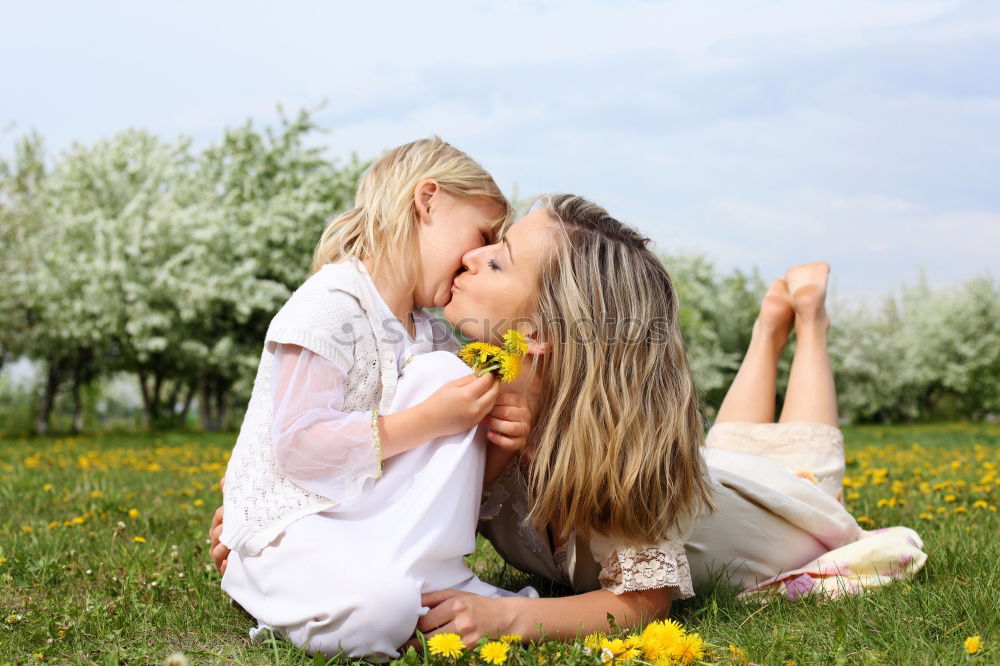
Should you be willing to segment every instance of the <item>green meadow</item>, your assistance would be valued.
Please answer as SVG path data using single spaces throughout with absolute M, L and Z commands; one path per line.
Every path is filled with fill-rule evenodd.
M 251 645 L 246 635 L 253 619 L 229 601 L 208 558 L 206 536 L 211 514 L 221 500 L 218 485 L 234 435 L 176 432 L 154 435 L 114 434 L 67 438 L 0 439 L 0 663 L 147 664 L 180 663 L 325 664 L 279 639 Z M 1000 426 L 950 424 L 900 427 L 857 427 L 845 429 L 849 460 L 844 491 L 848 506 L 864 527 L 906 524 L 923 536 L 929 561 L 917 577 L 858 597 L 827 601 L 814 599 L 758 605 L 738 601 L 733 590 L 718 585 L 675 607 L 671 617 L 704 641 L 704 662 L 723 664 L 947 664 L 1000 662 L 1000 516 Z M 514 645 L 503 654 L 503 664 L 600 664 L 601 652 L 587 649 L 579 642 Z M 488 581 L 514 588 L 533 583 L 545 594 L 567 593 L 505 566 L 482 539 L 469 563 Z M 409 654 L 406 663 L 486 663 L 490 660 L 476 646 L 469 646 L 457 659 Z M 978 636 L 981 647 L 970 655 L 966 639 Z

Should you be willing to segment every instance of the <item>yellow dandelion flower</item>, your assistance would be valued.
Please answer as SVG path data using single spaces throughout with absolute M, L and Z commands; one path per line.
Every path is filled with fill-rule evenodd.
M 979 500 L 975 502 L 971 505 L 975 508 L 980 509 L 984 509 L 988 508 L 988 503 L 984 500 Z
M 683 664 L 687 665 L 700 660 L 704 657 L 704 652 L 703 641 L 700 635 L 696 633 L 691 633 L 684 636 L 679 654 L 679 659 Z
M 924 520 L 933 520 L 934 516 L 930 513 L 920 513 L 918 517 L 919 519 Z
M 594 632 L 584 637 L 584 646 L 595 652 L 601 648 L 601 643 L 606 637 L 600 632 Z
M 443 633 L 430 637 L 427 642 L 428 648 L 432 655 L 438 656 L 442 656 L 454 659 L 461 655 L 466 647 L 459 636 L 453 633 Z
M 642 648 L 645 657 L 650 660 L 655 661 L 674 658 L 683 642 L 685 632 L 682 626 L 673 620 L 668 619 L 649 623 L 641 635 Z
M 606 638 L 601 641 L 601 658 L 604 663 L 609 663 L 621 659 L 626 649 L 624 639 L 608 639 Z
M 486 662 L 491 664 L 498 665 L 503 664 L 507 659 L 509 648 L 509 644 L 501 641 L 492 641 L 483 645 L 479 650 L 480 657 Z
M 43 487 L 43 492 L 49 492 L 53 490 L 53 485 L 50 483 L 46 483 Z
M 95 490 L 90 493 L 90 497 L 95 498 L 99 498 L 103 496 L 102 492 L 98 490 Z
M 509 330 L 503 335 L 504 343 L 504 350 L 511 354 L 524 355 L 527 351 L 527 341 L 525 336 L 517 331 L 513 330 Z
M 642 656 L 642 645 L 641 638 L 636 635 L 629 635 L 623 642 L 623 649 L 619 657 L 621 660 L 630 660 L 638 658 Z
M 140 536 L 136 536 L 131 540 L 135 543 L 140 544 L 144 544 L 146 543 L 146 539 Z
M 955 508 L 955 512 L 958 513 L 967 513 L 968 509 L 964 506 L 956 506 Z
M 506 643 L 520 643 L 523 639 L 522 635 L 516 634 L 508 634 L 500 637 L 499 640 Z
M 6 563 L 7 562 L 7 558 L 3 557 L 0 557 L 0 564 Z
M 129 509 L 128 514 L 129 518 L 135 519 L 136 518 L 140 515 L 138 509 L 134 508 L 130 508 L 132 509 Z
M 33 530 L 32 526 L 26 524 L 21 526 L 21 528 L 22 532 L 27 533 L 31 533 Z
M 981 650 L 982 642 L 979 635 L 975 635 L 966 638 L 964 642 L 964 648 L 968 654 L 975 654 Z
M 508 383 L 513 382 L 519 374 L 521 365 L 520 356 L 508 354 L 506 354 L 500 358 L 500 375 L 501 381 Z
M 203 500 L 199 498 L 200 499 L 195 499 L 193 503 L 195 507 L 196 506 L 203 506 L 204 502 Z
M 866 516 L 861 516 L 856 519 L 858 524 L 867 525 L 874 525 L 874 521 L 870 518 Z
M 731 660 L 735 664 L 742 666 L 746 666 L 749 660 L 746 651 L 733 644 L 729 644 L 728 648 Z

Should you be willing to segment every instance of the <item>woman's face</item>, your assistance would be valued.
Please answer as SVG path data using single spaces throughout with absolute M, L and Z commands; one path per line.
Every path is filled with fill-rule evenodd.
M 555 240 L 556 224 L 544 209 L 539 209 L 529 214 L 511 226 L 499 242 L 467 252 L 461 260 L 465 270 L 455 278 L 450 301 L 444 308 L 444 316 L 465 336 L 472 339 L 498 343 L 505 332 L 511 328 L 522 330 L 532 316 L 544 252 Z

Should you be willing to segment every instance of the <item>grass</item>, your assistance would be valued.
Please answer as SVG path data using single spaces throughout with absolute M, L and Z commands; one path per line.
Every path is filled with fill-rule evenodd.
M 282 640 L 251 646 L 245 635 L 253 620 L 223 595 L 206 553 L 206 525 L 220 498 L 217 488 L 233 435 L 172 433 L 157 436 L 114 435 L 64 439 L 0 439 L 0 663 L 162 664 L 171 653 L 183 652 L 191 663 L 321 664 Z M 715 649 L 710 659 L 721 664 L 740 663 L 727 649 L 731 643 L 745 651 L 750 661 L 762 664 L 1000 663 L 1000 602 L 1000 518 L 995 508 L 1000 501 L 1000 427 L 957 424 L 907 427 L 856 427 L 845 430 L 848 449 L 847 505 L 865 526 L 903 524 L 915 527 L 925 539 L 929 562 L 917 578 L 860 596 L 831 602 L 812 600 L 753 605 L 738 602 L 732 590 L 718 585 L 675 607 L 673 617 Z M 551 644 L 512 648 L 506 663 L 600 663 L 596 656 L 586 656 L 580 644 Z M 511 588 L 540 583 L 505 566 L 483 540 L 470 562 L 485 580 Z M 976 655 L 965 654 L 963 640 L 979 635 L 984 645 Z M 540 584 L 543 592 L 561 592 Z

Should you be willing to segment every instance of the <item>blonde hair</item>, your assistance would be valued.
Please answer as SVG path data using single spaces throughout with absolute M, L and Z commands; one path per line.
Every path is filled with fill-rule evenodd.
M 319 270 L 323 265 L 353 257 L 372 260 L 376 270 L 391 263 L 415 266 L 414 276 L 420 272 L 417 232 L 419 221 L 415 206 L 414 191 L 420 180 L 434 179 L 443 191 L 458 197 L 486 197 L 501 208 L 501 215 L 494 221 L 493 230 L 496 234 L 512 217 L 512 207 L 488 172 L 468 155 L 436 137 L 414 141 L 390 150 L 367 169 L 360 181 L 353 208 L 334 218 L 325 228 L 314 254 L 312 272 Z
M 529 441 L 530 460 L 529 485 L 533 501 L 531 516 L 536 525 L 555 525 L 565 536 L 571 529 L 585 535 L 594 532 L 642 545 L 664 540 L 679 523 L 692 516 L 699 505 L 712 506 L 701 453 L 703 430 L 696 390 L 678 323 L 678 302 L 669 275 L 657 257 L 645 246 L 650 241 L 610 216 L 606 210 L 581 197 L 563 194 L 544 197 L 541 202 L 558 227 L 556 242 L 543 262 L 538 293 L 539 341 L 552 344 L 543 361 L 541 407 Z

